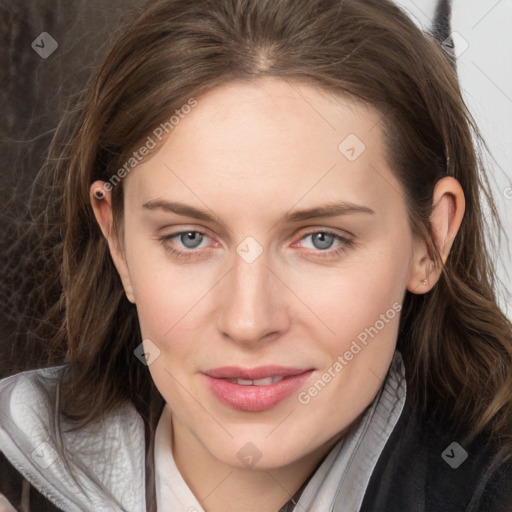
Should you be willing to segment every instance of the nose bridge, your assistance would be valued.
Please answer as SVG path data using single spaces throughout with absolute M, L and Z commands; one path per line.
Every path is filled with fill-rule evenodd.
M 222 291 L 220 322 L 220 328 L 224 335 L 239 343 L 250 344 L 258 341 L 272 333 L 280 331 L 285 325 L 283 316 L 284 312 L 279 304 L 279 298 L 276 283 L 272 282 L 273 277 L 272 273 L 267 267 L 268 261 L 267 254 L 263 252 L 253 261 L 237 254 L 235 255 L 232 270 L 228 275 Z

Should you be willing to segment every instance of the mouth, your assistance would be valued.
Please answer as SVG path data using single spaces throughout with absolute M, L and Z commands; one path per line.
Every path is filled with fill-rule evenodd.
M 225 367 L 208 370 L 203 374 L 206 380 L 206 384 L 210 392 L 222 403 L 234 409 L 250 412 L 256 412 L 269 409 L 282 402 L 300 388 L 313 372 L 313 369 L 297 368 L 278 366 L 267 366 L 250 369 L 235 367 Z
M 251 385 L 260 386 L 267 386 L 276 382 L 279 382 L 287 377 L 280 376 L 274 376 L 260 379 L 253 380 L 240 378 L 224 379 L 230 382 L 240 385 L 247 386 Z

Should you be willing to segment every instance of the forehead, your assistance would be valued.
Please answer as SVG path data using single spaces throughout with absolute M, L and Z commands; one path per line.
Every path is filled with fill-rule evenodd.
M 380 113 L 372 107 L 346 97 L 334 97 L 314 87 L 286 80 L 267 78 L 248 84 L 229 84 L 215 89 L 197 98 L 197 105 L 181 118 L 155 156 L 137 167 L 127 181 L 127 197 L 140 203 L 170 194 L 173 199 L 189 200 L 199 206 L 198 200 L 216 198 L 223 205 L 237 201 L 257 207 L 260 199 L 267 207 L 281 205 L 281 209 L 290 207 L 299 200 L 307 207 L 307 202 L 343 200 L 356 203 L 371 200 L 375 207 L 387 197 L 395 200 L 399 185 L 385 159 Z

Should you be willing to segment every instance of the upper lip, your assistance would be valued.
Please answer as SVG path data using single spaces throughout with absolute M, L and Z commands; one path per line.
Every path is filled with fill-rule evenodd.
M 302 368 L 271 365 L 273 366 L 263 366 L 252 368 L 245 368 L 234 366 L 228 366 L 211 369 L 204 372 L 207 375 L 214 378 L 225 379 L 238 378 L 250 380 L 256 380 L 279 376 L 284 377 L 298 375 L 310 370 L 310 368 Z

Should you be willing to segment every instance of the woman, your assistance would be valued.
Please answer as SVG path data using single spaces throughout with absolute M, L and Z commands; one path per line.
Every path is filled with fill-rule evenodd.
M 166 0 L 152 6 L 122 31 L 89 85 L 83 101 L 62 123 L 43 174 L 49 194 L 41 244 L 53 248 L 38 255 L 52 272 L 34 297 L 55 297 L 41 321 L 39 333 L 49 338 L 49 367 L 16 374 L 0 382 L 2 484 L 5 505 L 35 510 L 338 511 L 504 511 L 512 508 L 512 326 L 498 308 L 492 287 L 493 270 L 485 246 L 480 191 L 486 192 L 485 177 L 471 138 L 476 131 L 460 95 L 454 64 L 434 37 L 424 34 L 391 2 L 381 0 L 337 1 Z

